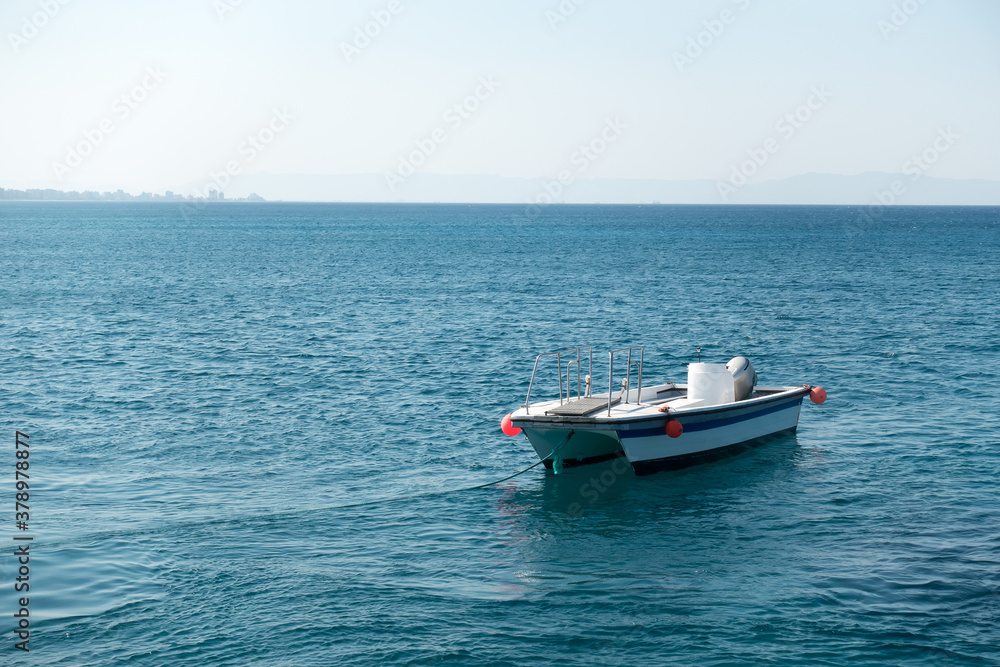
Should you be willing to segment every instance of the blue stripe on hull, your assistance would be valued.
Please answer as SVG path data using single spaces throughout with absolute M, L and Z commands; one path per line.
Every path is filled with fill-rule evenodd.
M 689 422 L 682 416 L 676 418 L 682 423 L 685 433 L 691 433 L 730 425 L 789 409 L 798 408 L 801 402 L 801 396 L 795 400 L 785 403 L 750 412 L 737 416 L 698 422 Z M 620 438 L 627 438 L 650 437 L 661 435 L 664 430 L 663 425 L 655 428 L 636 430 L 622 430 L 617 432 Z

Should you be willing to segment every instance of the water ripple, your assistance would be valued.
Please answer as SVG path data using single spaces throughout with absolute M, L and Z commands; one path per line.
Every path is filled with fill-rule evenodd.
M 0 348 L 7 363 L 0 391 L 0 420 L 31 434 L 34 634 L 25 664 L 67 665 L 674 664 L 874 664 L 994 665 L 1000 637 L 1000 501 L 995 491 L 1000 452 L 996 331 L 1000 331 L 1000 212 L 996 209 L 892 208 L 875 226 L 858 225 L 855 210 L 833 207 L 552 207 L 527 225 L 518 206 L 217 205 L 187 219 L 169 205 L 50 205 L 0 204 L 0 235 L 6 246 L 0 290 Z M 598 465 L 555 476 L 538 468 L 486 489 L 441 494 L 500 478 L 536 461 L 526 441 L 501 437 L 497 418 L 522 401 L 534 353 L 578 344 L 604 349 L 645 343 L 648 376 L 681 378 L 698 345 L 711 360 L 746 354 L 766 383 L 822 383 L 832 397 L 823 407 L 805 406 L 797 434 L 727 461 L 641 479 Z M 16 563 L 1 555 L 0 580 L 11 581 Z M 8 586 L 0 610 L 13 608 Z

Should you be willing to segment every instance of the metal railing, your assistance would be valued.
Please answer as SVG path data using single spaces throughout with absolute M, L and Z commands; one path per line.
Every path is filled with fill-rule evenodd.
M 560 351 L 540 354 L 536 358 L 524 406 L 527 414 L 530 404 L 530 397 L 538 369 L 540 360 L 545 357 L 556 356 L 559 385 L 559 396 L 560 406 L 570 399 L 570 374 L 571 368 L 575 363 L 577 374 L 577 399 L 584 396 L 582 377 L 582 353 L 585 349 L 588 362 L 588 378 L 592 377 L 593 355 L 591 347 L 580 347 Z M 568 359 L 565 367 L 566 373 L 566 390 L 564 395 L 563 388 L 563 371 L 562 356 L 575 354 L 575 358 Z M 588 380 L 586 394 L 589 398 L 590 384 Z
M 632 367 L 636 365 L 632 360 L 633 353 L 634 349 L 639 351 L 639 360 L 637 366 L 637 382 L 636 405 L 640 404 L 642 387 L 642 375 L 644 352 L 643 347 L 628 347 L 615 350 L 609 353 L 609 382 L 608 405 L 608 415 L 610 418 L 612 403 L 612 398 L 614 387 L 614 358 L 616 354 L 627 352 L 626 372 L 624 380 L 622 384 L 622 391 L 620 396 L 621 402 L 628 404 L 629 383 Z
M 532 374 L 524 406 L 526 413 L 530 411 L 530 399 L 541 360 L 546 357 L 555 357 L 557 363 L 560 407 L 571 400 L 571 374 L 574 364 L 576 368 L 577 390 L 576 395 L 577 399 L 584 397 L 590 398 L 593 372 L 593 353 L 591 347 L 579 347 L 566 350 L 541 354 L 536 357 Z M 609 353 L 609 370 L 608 415 L 610 415 L 614 399 L 614 363 L 616 354 L 627 353 L 626 372 L 622 384 L 622 390 L 618 397 L 621 402 L 628 404 L 632 372 L 634 367 L 636 372 L 636 405 L 641 403 L 643 372 L 644 348 L 639 346 L 618 349 Z M 588 360 L 587 382 L 584 389 L 582 374 L 582 360 Z M 572 355 L 564 365 L 561 358 L 567 355 Z M 634 351 L 638 351 L 638 361 L 633 361 Z M 563 381 L 563 372 L 565 368 L 565 392 Z

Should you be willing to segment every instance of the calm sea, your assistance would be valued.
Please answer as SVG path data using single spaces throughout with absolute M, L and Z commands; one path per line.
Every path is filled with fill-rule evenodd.
M 553 206 L 532 217 L 519 206 L 216 204 L 186 217 L 175 204 L 0 204 L 0 620 L 0 661 L 12 665 L 629 665 L 853 664 L 998 665 L 1000 654 L 1000 208 L 889 208 L 868 222 L 854 208 Z M 764 384 L 819 384 L 830 393 L 825 406 L 804 405 L 798 433 L 727 461 L 639 478 L 599 464 L 554 475 L 538 467 L 499 485 L 447 494 L 417 495 L 484 484 L 536 462 L 527 440 L 502 436 L 498 420 L 523 401 L 535 354 L 578 344 L 607 349 L 645 344 L 646 378 L 682 380 L 700 345 L 705 362 L 749 356 Z M 30 536 L 30 654 L 17 649 L 16 536 Z M 15 429 L 30 435 L 30 521 L 26 532 L 15 528 Z

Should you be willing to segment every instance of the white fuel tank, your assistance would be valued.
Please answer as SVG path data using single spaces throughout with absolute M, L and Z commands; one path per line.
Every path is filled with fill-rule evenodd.
M 704 400 L 704 405 L 699 407 L 704 407 L 735 402 L 735 389 L 734 378 L 725 364 L 691 363 L 688 367 L 688 398 Z

